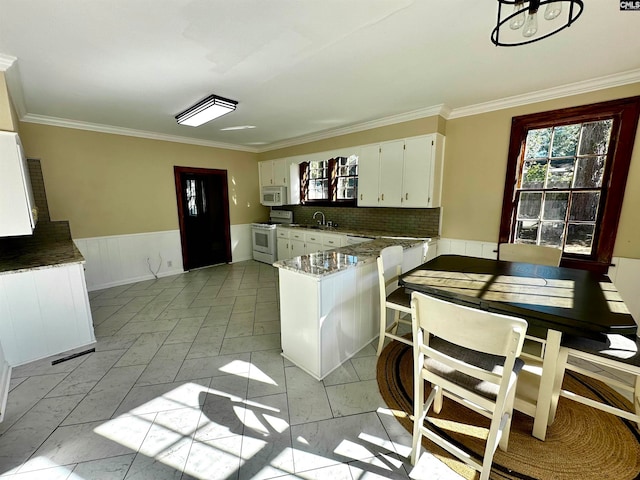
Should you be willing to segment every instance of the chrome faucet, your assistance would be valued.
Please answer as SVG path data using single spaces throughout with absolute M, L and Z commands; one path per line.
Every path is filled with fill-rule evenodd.
M 317 222 L 319 223 L 317 224 L 324 226 L 325 224 L 325 216 L 323 212 L 319 211 L 318 211 L 313 214 L 313 218 L 314 220 L 316 219 L 316 215 L 320 214 L 321 216 L 322 214 L 322 220 Z

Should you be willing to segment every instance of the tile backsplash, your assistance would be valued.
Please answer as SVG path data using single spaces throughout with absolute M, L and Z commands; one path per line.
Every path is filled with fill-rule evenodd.
M 307 206 L 288 206 L 276 208 L 293 211 L 293 222 L 301 224 L 315 224 L 317 220 L 313 220 L 313 214 L 318 211 L 323 212 L 327 221 L 331 221 L 343 228 L 382 231 L 405 236 L 428 237 L 434 237 L 439 235 L 440 208 L 425 209 L 413 208 L 326 207 Z

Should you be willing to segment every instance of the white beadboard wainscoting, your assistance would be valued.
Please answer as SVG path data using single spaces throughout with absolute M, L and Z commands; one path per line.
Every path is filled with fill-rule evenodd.
M 181 242 L 179 230 L 166 231 L 74 239 L 76 245 L 86 260 L 85 271 L 88 291 L 92 291 L 154 278 L 154 273 L 158 278 L 183 273 Z M 251 224 L 231 225 L 232 262 L 248 260 L 252 258 L 251 232 Z
M 612 257 L 612 266 L 609 268 L 608 275 L 620 293 L 622 298 L 637 324 L 640 324 L 640 297 L 638 294 L 638 285 L 640 285 L 640 259 L 636 259 L 619 257 Z M 640 336 L 640 330 L 637 335 Z
M 491 259 L 497 259 L 497 243 L 493 242 L 485 242 L 475 241 L 444 238 L 440 238 L 437 242 L 437 255 L 451 254 L 477 257 Z
M 637 292 L 640 284 L 640 259 L 617 257 L 612 257 L 612 266 L 609 268 L 608 275 L 620 293 L 631 314 L 635 318 L 636 323 L 640 323 L 640 297 Z M 471 256 L 493 259 L 497 259 L 497 243 L 454 239 L 446 238 L 439 238 L 437 244 L 437 255 L 452 254 Z

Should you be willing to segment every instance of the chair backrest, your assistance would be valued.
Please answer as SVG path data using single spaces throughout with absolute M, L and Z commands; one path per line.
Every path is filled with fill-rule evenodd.
M 528 323 L 524 319 L 502 315 L 445 301 L 417 292 L 412 292 L 412 309 L 415 313 L 415 327 L 423 330 L 428 344 L 427 332 L 450 343 L 479 352 L 506 357 L 513 356 L 514 358 L 520 355 Z
M 398 285 L 397 280 L 401 273 L 403 258 L 403 250 L 402 246 L 395 245 L 382 249 L 378 258 L 377 259 L 379 283 L 381 296 L 384 297 L 397 288 Z
M 504 261 L 521 262 L 551 266 L 559 266 L 562 254 L 562 250 L 558 248 L 538 245 L 523 244 L 501 243 L 498 249 L 498 259 Z

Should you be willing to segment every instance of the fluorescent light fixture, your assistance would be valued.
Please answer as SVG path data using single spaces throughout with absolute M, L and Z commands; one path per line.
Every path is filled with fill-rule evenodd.
M 196 127 L 235 110 L 238 102 L 224 98 L 215 95 L 211 95 L 179 114 L 175 118 L 179 124 Z
M 220 131 L 230 131 L 239 130 L 252 129 L 256 128 L 256 126 L 250 125 L 244 125 L 242 126 L 235 126 L 231 127 L 221 128 Z

